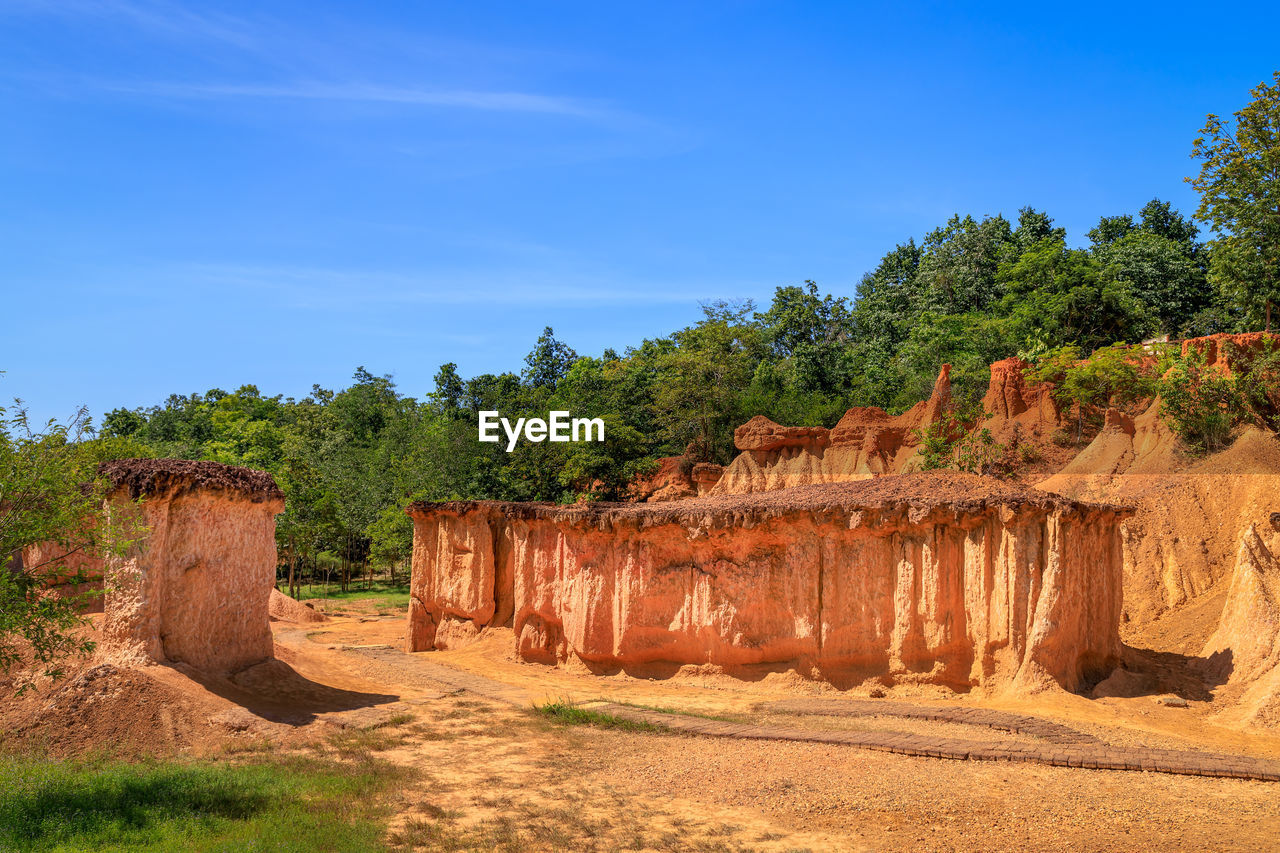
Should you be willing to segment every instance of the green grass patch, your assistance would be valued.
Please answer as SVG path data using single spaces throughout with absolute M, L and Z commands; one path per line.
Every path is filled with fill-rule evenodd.
M 566 725 L 587 725 L 631 731 L 648 732 L 666 732 L 665 728 L 648 722 L 627 720 L 605 712 L 582 707 L 575 703 L 565 700 L 559 700 L 541 705 L 535 705 L 535 710 L 543 716 Z
M 394 609 L 407 608 L 410 600 L 409 587 L 407 583 L 392 586 L 383 581 L 379 581 L 366 588 L 354 582 L 349 590 L 344 592 L 334 586 L 314 585 L 304 585 L 300 588 L 298 600 L 321 599 L 339 602 L 373 601 L 379 609 Z M 280 590 L 287 594 L 287 588 Z
M 349 763 L 300 756 L 263 758 L 242 762 L 149 761 L 133 763 L 110 759 L 98 761 L 56 761 L 25 756 L 0 756 L 0 850 L 47 851 L 216 851 L 370 851 L 383 849 L 388 810 L 378 795 L 406 778 L 407 772 L 379 760 Z

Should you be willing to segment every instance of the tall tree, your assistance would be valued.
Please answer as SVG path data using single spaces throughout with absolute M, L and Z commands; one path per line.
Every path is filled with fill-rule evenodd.
M 1195 216 L 1210 225 L 1219 236 L 1212 244 L 1210 278 L 1228 295 L 1241 303 L 1255 323 L 1261 315 L 1269 332 L 1274 307 L 1280 303 L 1280 70 L 1274 73 L 1275 86 L 1261 83 L 1251 91 L 1252 101 L 1227 121 L 1211 114 L 1193 146 L 1192 157 L 1202 161 L 1199 175 L 1186 180 L 1199 192 L 1202 200 Z
M 435 390 L 433 397 L 446 413 L 452 415 L 457 413 L 463 398 L 465 387 L 464 381 L 457 372 L 457 364 L 450 362 L 441 366 L 435 377 Z
M 918 272 L 920 289 L 925 303 L 917 307 L 946 315 L 975 310 L 983 310 L 1001 295 L 996 276 L 1002 246 L 1013 241 L 1013 232 L 1009 222 L 1001 216 L 988 217 L 979 222 L 969 215 L 962 219 L 957 215 L 952 217 L 944 227 L 937 229 L 926 236 Z
M 533 350 L 525 358 L 526 368 L 525 377 L 529 384 L 535 387 L 553 388 L 566 373 L 578 357 L 576 352 L 566 344 L 556 339 L 553 328 L 548 325 L 540 336 Z

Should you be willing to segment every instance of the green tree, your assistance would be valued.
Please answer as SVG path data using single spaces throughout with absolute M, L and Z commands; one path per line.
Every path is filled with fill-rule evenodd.
M 1235 114 L 1232 122 L 1211 114 L 1193 146 L 1192 157 L 1202 161 L 1198 176 L 1186 179 L 1202 196 L 1196 217 L 1210 225 L 1219 236 L 1211 243 L 1210 276 L 1216 285 L 1246 308 L 1248 321 L 1270 328 L 1273 309 L 1280 301 L 1280 70 L 1274 73 L 1275 86 L 1261 83 L 1250 92 L 1253 100 Z
M 107 487 L 96 478 L 96 466 L 100 456 L 83 443 L 91 431 L 87 414 L 82 409 L 66 424 L 50 422 L 40 431 L 32 430 L 25 411 L 18 407 L 12 414 L 0 407 L 0 672 L 7 672 L 18 665 L 33 666 L 49 677 L 61 677 L 66 657 L 89 653 L 94 645 L 79 632 L 81 597 L 50 594 L 46 587 L 55 582 L 76 584 L 87 580 L 82 572 L 70 570 L 69 558 L 85 550 L 101 555 L 121 550 L 128 543 L 122 531 L 113 530 L 102 507 Z M 34 566 L 22 564 L 22 549 L 40 543 L 53 553 Z
M 552 327 L 546 326 L 533 349 L 526 357 L 525 380 L 534 387 L 554 388 L 578 357 L 574 350 L 556 338 Z
M 1138 229 L 1098 249 L 1095 254 L 1101 266 L 1101 287 L 1128 293 L 1145 305 L 1155 324 L 1154 331 L 1178 335 L 1192 323 L 1197 314 L 1212 304 L 1213 293 L 1200 258 L 1186 246 L 1147 230 Z
M 1103 277 L 1097 257 L 1086 251 L 1067 248 L 1061 240 L 1051 237 L 1040 241 L 1012 262 L 1001 264 L 998 277 L 1006 294 L 995 311 L 1010 318 L 1014 337 L 1025 342 L 1040 333 L 1052 347 L 1075 343 L 1089 350 L 1123 339 L 1142 340 L 1151 323 L 1145 304 L 1134 296 L 1128 283 Z
M 465 383 L 457 372 L 457 364 L 450 362 L 441 366 L 435 377 L 435 391 L 433 396 L 444 411 L 450 414 L 456 414 L 462 402 L 465 389 Z
M 968 216 L 961 218 L 957 214 L 944 226 L 926 235 L 919 267 L 919 291 L 923 301 L 917 308 L 948 314 L 984 309 L 1002 295 L 996 277 L 1002 248 L 1014 240 L 1010 223 L 1001 216 L 988 217 L 979 222 Z
M 743 392 L 750 384 L 765 347 L 759 329 L 748 320 L 755 307 L 750 301 L 742 303 L 715 302 L 703 305 L 704 319 L 696 325 L 677 332 L 673 337 L 677 347 L 661 356 L 658 367 L 663 379 L 655 394 L 655 413 L 666 437 L 676 445 L 690 443 L 696 458 L 702 461 L 727 461 L 732 452 L 732 431 L 743 419 L 739 406 Z
M 1099 221 L 1098 225 L 1086 233 L 1095 250 L 1109 245 L 1133 232 L 1136 228 L 1132 216 L 1124 214 L 1117 216 L 1103 216 Z

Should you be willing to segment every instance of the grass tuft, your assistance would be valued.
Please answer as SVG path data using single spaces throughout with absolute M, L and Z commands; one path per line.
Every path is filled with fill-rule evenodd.
M 605 712 L 584 708 L 573 702 L 563 699 L 535 706 L 535 710 L 543 716 L 566 725 L 586 725 L 630 731 L 649 732 L 665 732 L 666 728 L 648 722 L 627 720 Z

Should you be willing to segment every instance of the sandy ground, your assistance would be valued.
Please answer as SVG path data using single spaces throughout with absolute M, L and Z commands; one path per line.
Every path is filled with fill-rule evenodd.
M 422 769 L 433 781 L 421 791 L 406 795 L 405 821 L 445 821 L 458 832 L 480 832 L 507 818 L 528 829 L 527 844 L 586 849 L 932 850 L 1273 850 L 1280 833 L 1280 788 L 1274 784 L 1127 772 L 1077 770 L 1027 765 L 922 759 L 816 744 L 727 740 L 553 725 L 523 711 L 484 700 L 450 697 L 420 707 L 424 727 L 452 724 L 447 740 L 408 738 L 388 755 Z M 763 706 L 781 697 L 841 695 L 789 673 L 762 673 L 753 682 L 688 667 L 662 679 L 618 673 L 604 675 L 521 663 L 510 654 L 511 637 L 499 632 L 464 650 L 403 656 L 440 662 L 528 689 L 532 696 L 586 702 L 598 698 L 773 722 Z M 1193 702 L 1189 708 L 1165 708 L 1151 697 L 1095 700 L 1059 693 L 1018 700 L 954 696 L 930 689 L 891 692 L 893 698 L 989 707 L 1046 717 L 1113 742 L 1280 757 L 1280 737 L 1227 730 L 1208 721 L 1208 702 Z M 384 653 L 375 659 L 353 646 L 388 645 L 397 650 L 404 639 L 404 623 L 391 619 L 370 622 L 344 620 L 278 633 L 278 642 L 332 675 L 341 670 L 367 680 L 368 688 L 427 690 Z M 863 719 L 855 721 L 792 717 L 787 725 L 882 726 L 945 735 L 954 724 Z M 1006 735 L 984 730 L 965 733 L 997 742 Z M 536 828 L 550 822 L 564 836 Z
M 498 632 L 461 651 L 401 654 L 406 622 L 365 603 L 321 624 L 274 623 L 278 660 L 229 680 L 192 680 L 191 673 L 163 666 L 115 672 L 87 667 L 63 684 L 0 706 L 0 729 L 27 735 L 79 746 L 140 731 L 148 747 L 208 756 L 256 748 L 295 749 L 317 741 L 370 751 L 419 771 L 420 781 L 399 793 L 389 847 L 396 849 L 561 850 L 1256 850 L 1275 849 L 1280 833 L 1280 786 L 1275 783 L 908 757 L 825 744 L 735 740 L 560 724 L 525 708 L 486 699 L 422 675 L 425 660 L 525 688 L 533 701 L 604 699 L 797 727 L 868 728 L 1005 742 L 1010 734 L 965 725 L 875 717 L 851 719 L 778 714 L 767 707 L 781 698 L 842 696 L 836 691 L 786 672 L 757 672 L 746 681 L 696 667 L 667 672 L 601 674 L 526 664 L 514 659 L 510 634 Z M 889 690 L 892 700 L 995 708 L 1044 717 L 1113 742 L 1280 757 L 1280 737 L 1225 729 L 1209 721 L 1209 702 L 1169 709 L 1148 698 L 1094 700 L 1058 693 L 1014 701 L 971 694 L 960 698 L 932 687 Z

